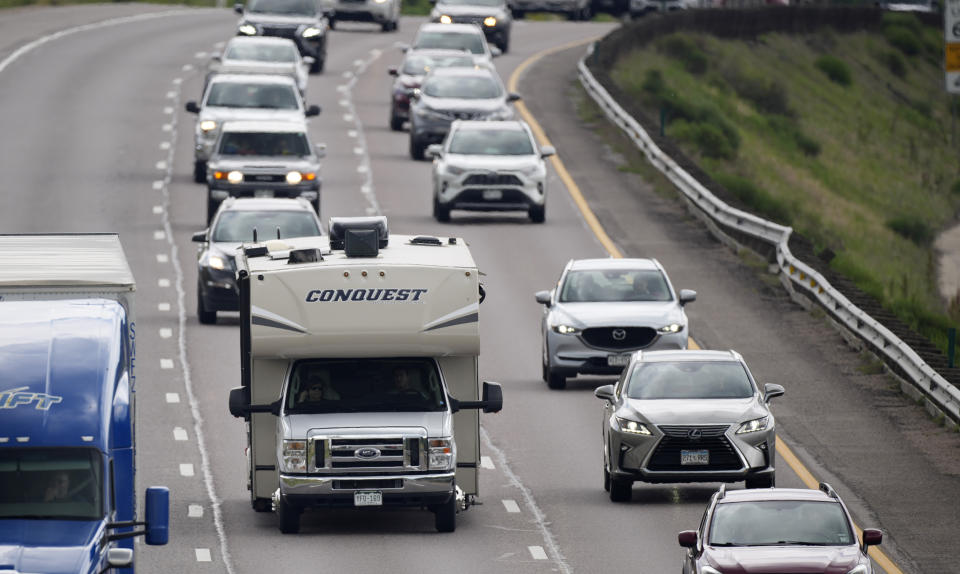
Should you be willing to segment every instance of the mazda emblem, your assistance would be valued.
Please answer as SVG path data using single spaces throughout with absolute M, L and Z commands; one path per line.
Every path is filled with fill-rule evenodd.
M 702 438 L 702 430 L 698 428 L 693 428 L 688 431 L 687 435 L 689 439 L 694 440 L 698 440 Z
M 381 451 L 379 449 L 371 447 L 366 447 L 358 449 L 354 452 L 354 456 L 359 459 L 366 459 L 368 460 L 377 458 L 381 455 Z
M 611 334 L 613 339 L 617 341 L 622 341 L 626 338 L 627 334 L 625 330 L 621 328 L 613 329 Z

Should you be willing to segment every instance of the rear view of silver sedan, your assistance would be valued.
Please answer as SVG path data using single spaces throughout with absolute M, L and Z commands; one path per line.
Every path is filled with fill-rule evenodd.
M 604 400 L 602 416 L 603 459 L 603 484 L 613 502 L 630 501 L 633 481 L 657 483 L 717 482 L 745 481 L 747 488 L 762 488 L 775 486 L 775 421 L 768 404 L 772 398 L 784 394 L 783 386 L 769 383 L 759 389 L 742 357 L 734 351 L 644 351 L 635 353 L 617 383 L 596 388 L 595 395 Z
M 541 325 L 543 378 L 553 390 L 566 387 L 566 379 L 581 374 L 616 375 L 628 364 L 632 352 L 638 350 L 687 349 L 689 333 L 684 306 L 696 299 L 696 291 L 683 289 L 676 293 L 664 269 L 656 259 L 617 259 L 599 259 L 570 260 L 564 270 L 555 289 L 536 293 L 536 300 L 545 306 Z
M 443 144 L 433 144 L 427 148 L 427 157 L 433 157 L 433 215 L 439 222 L 449 221 L 451 209 L 482 211 L 526 211 L 533 222 L 542 223 L 545 219 L 546 197 L 546 168 L 544 160 L 556 152 L 548 145 L 539 150 L 528 124 L 520 121 L 457 121 L 452 122 L 450 133 Z

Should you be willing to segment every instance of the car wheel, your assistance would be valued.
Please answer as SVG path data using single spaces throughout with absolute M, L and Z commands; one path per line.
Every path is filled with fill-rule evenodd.
M 318 190 L 318 194 L 316 199 L 311 202 L 311 204 L 316 212 L 319 217 L 321 213 L 320 210 L 321 208 L 320 195 Z
M 206 182 L 207 169 L 206 162 L 202 160 L 195 160 L 194 167 L 194 172 L 193 174 L 195 183 L 202 183 Z
M 610 480 L 609 497 L 612 502 L 629 502 L 632 497 L 632 480 L 628 479 L 617 479 L 611 478 Z
M 521 20 L 525 18 L 525 12 L 521 10 L 512 10 L 512 15 L 514 19 L 521 19 Z
M 210 197 L 208 192 L 207 211 L 207 223 L 209 224 L 212 220 L 219 206 L 220 202 Z
M 497 45 L 503 54 L 506 54 L 508 51 L 510 42 L 509 35 L 504 35 L 503 38 Z
M 328 26 L 330 30 L 335 30 L 336 28 L 336 22 L 335 18 L 328 18 Z
M 531 206 L 528 211 L 528 215 L 533 223 L 544 223 L 545 219 L 545 205 L 538 206 Z
M 609 472 L 605 466 L 603 469 L 603 487 L 606 492 L 610 492 L 611 488 L 611 480 Z
M 323 72 L 325 65 L 325 58 L 326 54 L 324 50 L 314 56 L 314 62 L 310 68 L 310 74 L 318 74 Z
M 281 495 L 277 505 L 277 514 L 279 522 L 279 527 L 282 533 L 287 534 L 294 534 L 299 532 L 300 528 L 300 517 L 302 509 L 286 501 L 285 497 Z
M 438 532 L 454 532 L 456 528 L 456 498 L 455 494 L 451 494 L 449 501 L 434 507 L 433 510 L 435 514 L 435 527 Z
M 424 152 L 426 147 L 426 145 L 418 140 L 411 132 L 410 140 L 409 151 L 411 157 L 416 160 L 424 160 L 425 158 Z
M 550 389 L 559 390 L 563 390 L 566 386 L 566 377 L 561 374 L 557 373 L 556 371 L 550 370 L 548 374 L 547 384 Z
M 391 109 L 390 120 L 390 127 L 392 131 L 402 131 L 404 120 L 403 118 L 398 116 L 395 111 L 395 109 L 392 105 Z
M 754 477 L 748 477 L 745 481 L 745 487 L 748 489 L 767 488 L 771 488 L 775 486 L 775 475 L 773 473 Z
M 198 319 L 201 324 L 216 324 L 217 312 L 214 310 L 208 310 L 205 305 L 201 286 L 198 281 L 197 294 L 197 313 Z
M 450 222 L 450 208 L 441 204 L 435 194 L 433 202 L 433 215 L 435 219 L 439 222 Z

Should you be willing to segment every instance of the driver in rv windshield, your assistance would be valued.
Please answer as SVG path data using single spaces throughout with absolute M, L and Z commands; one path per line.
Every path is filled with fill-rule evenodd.
M 338 400 L 340 397 L 336 390 L 332 387 L 328 378 L 318 374 L 313 374 L 308 377 L 304 390 L 299 393 L 298 398 L 298 403 L 317 403 L 330 400 Z

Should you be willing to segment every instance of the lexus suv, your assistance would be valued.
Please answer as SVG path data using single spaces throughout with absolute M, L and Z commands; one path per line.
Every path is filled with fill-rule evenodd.
M 682 574 L 791 574 L 801 572 L 829 574 L 872 574 L 874 570 L 867 554 L 868 547 L 882 543 L 882 532 L 877 529 L 863 529 L 861 541 L 857 537 L 856 528 L 844 503 L 829 484 L 821 483 L 818 490 L 780 488 L 756 490 L 727 490 L 725 484 L 713 495 L 697 530 L 683 531 L 678 534 L 678 543 L 685 549 Z
M 598 387 L 594 394 L 603 401 L 602 418 L 603 468 L 604 487 L 613 502 L 630 501 L 633 481 L 660 483 L 745 481 L 747 488 L 773 487 L 775 483 L 775 419 L 767 403 L 785 392 L 782 386 L 770 382 L 759 388 L 742 357 L 734 351 L 677 350 L 673 351 L 637 351 L 615 384 Z
M 687 349 L 689 332 L 684 306 L 696 299 L 697 293 L 691 290 L 675 291 L 663 267 L 654 258 L 571 260 L 564 269 L 554 290 L 535 293 L 535 299 L 545 307 L 541 323 L 543 380 L 554 390 L 566 387 L 566 380 L 579 374 L 617 375 L 629 361 L 631 352 L 640 349 Z
M 311 73 L 320 73 L 324 69 L 327 50 L 327 41 L 328 21 L 324 12 L 314 0 L 249 0 L 249 4 L 238 3 L 234 5 L 235 12 L 241 16 L 237 28 L 237 36 L 276 36 L 291 39 L 296 43 L 302 56 L 308 56 L 314 59 L 310 69 Z

